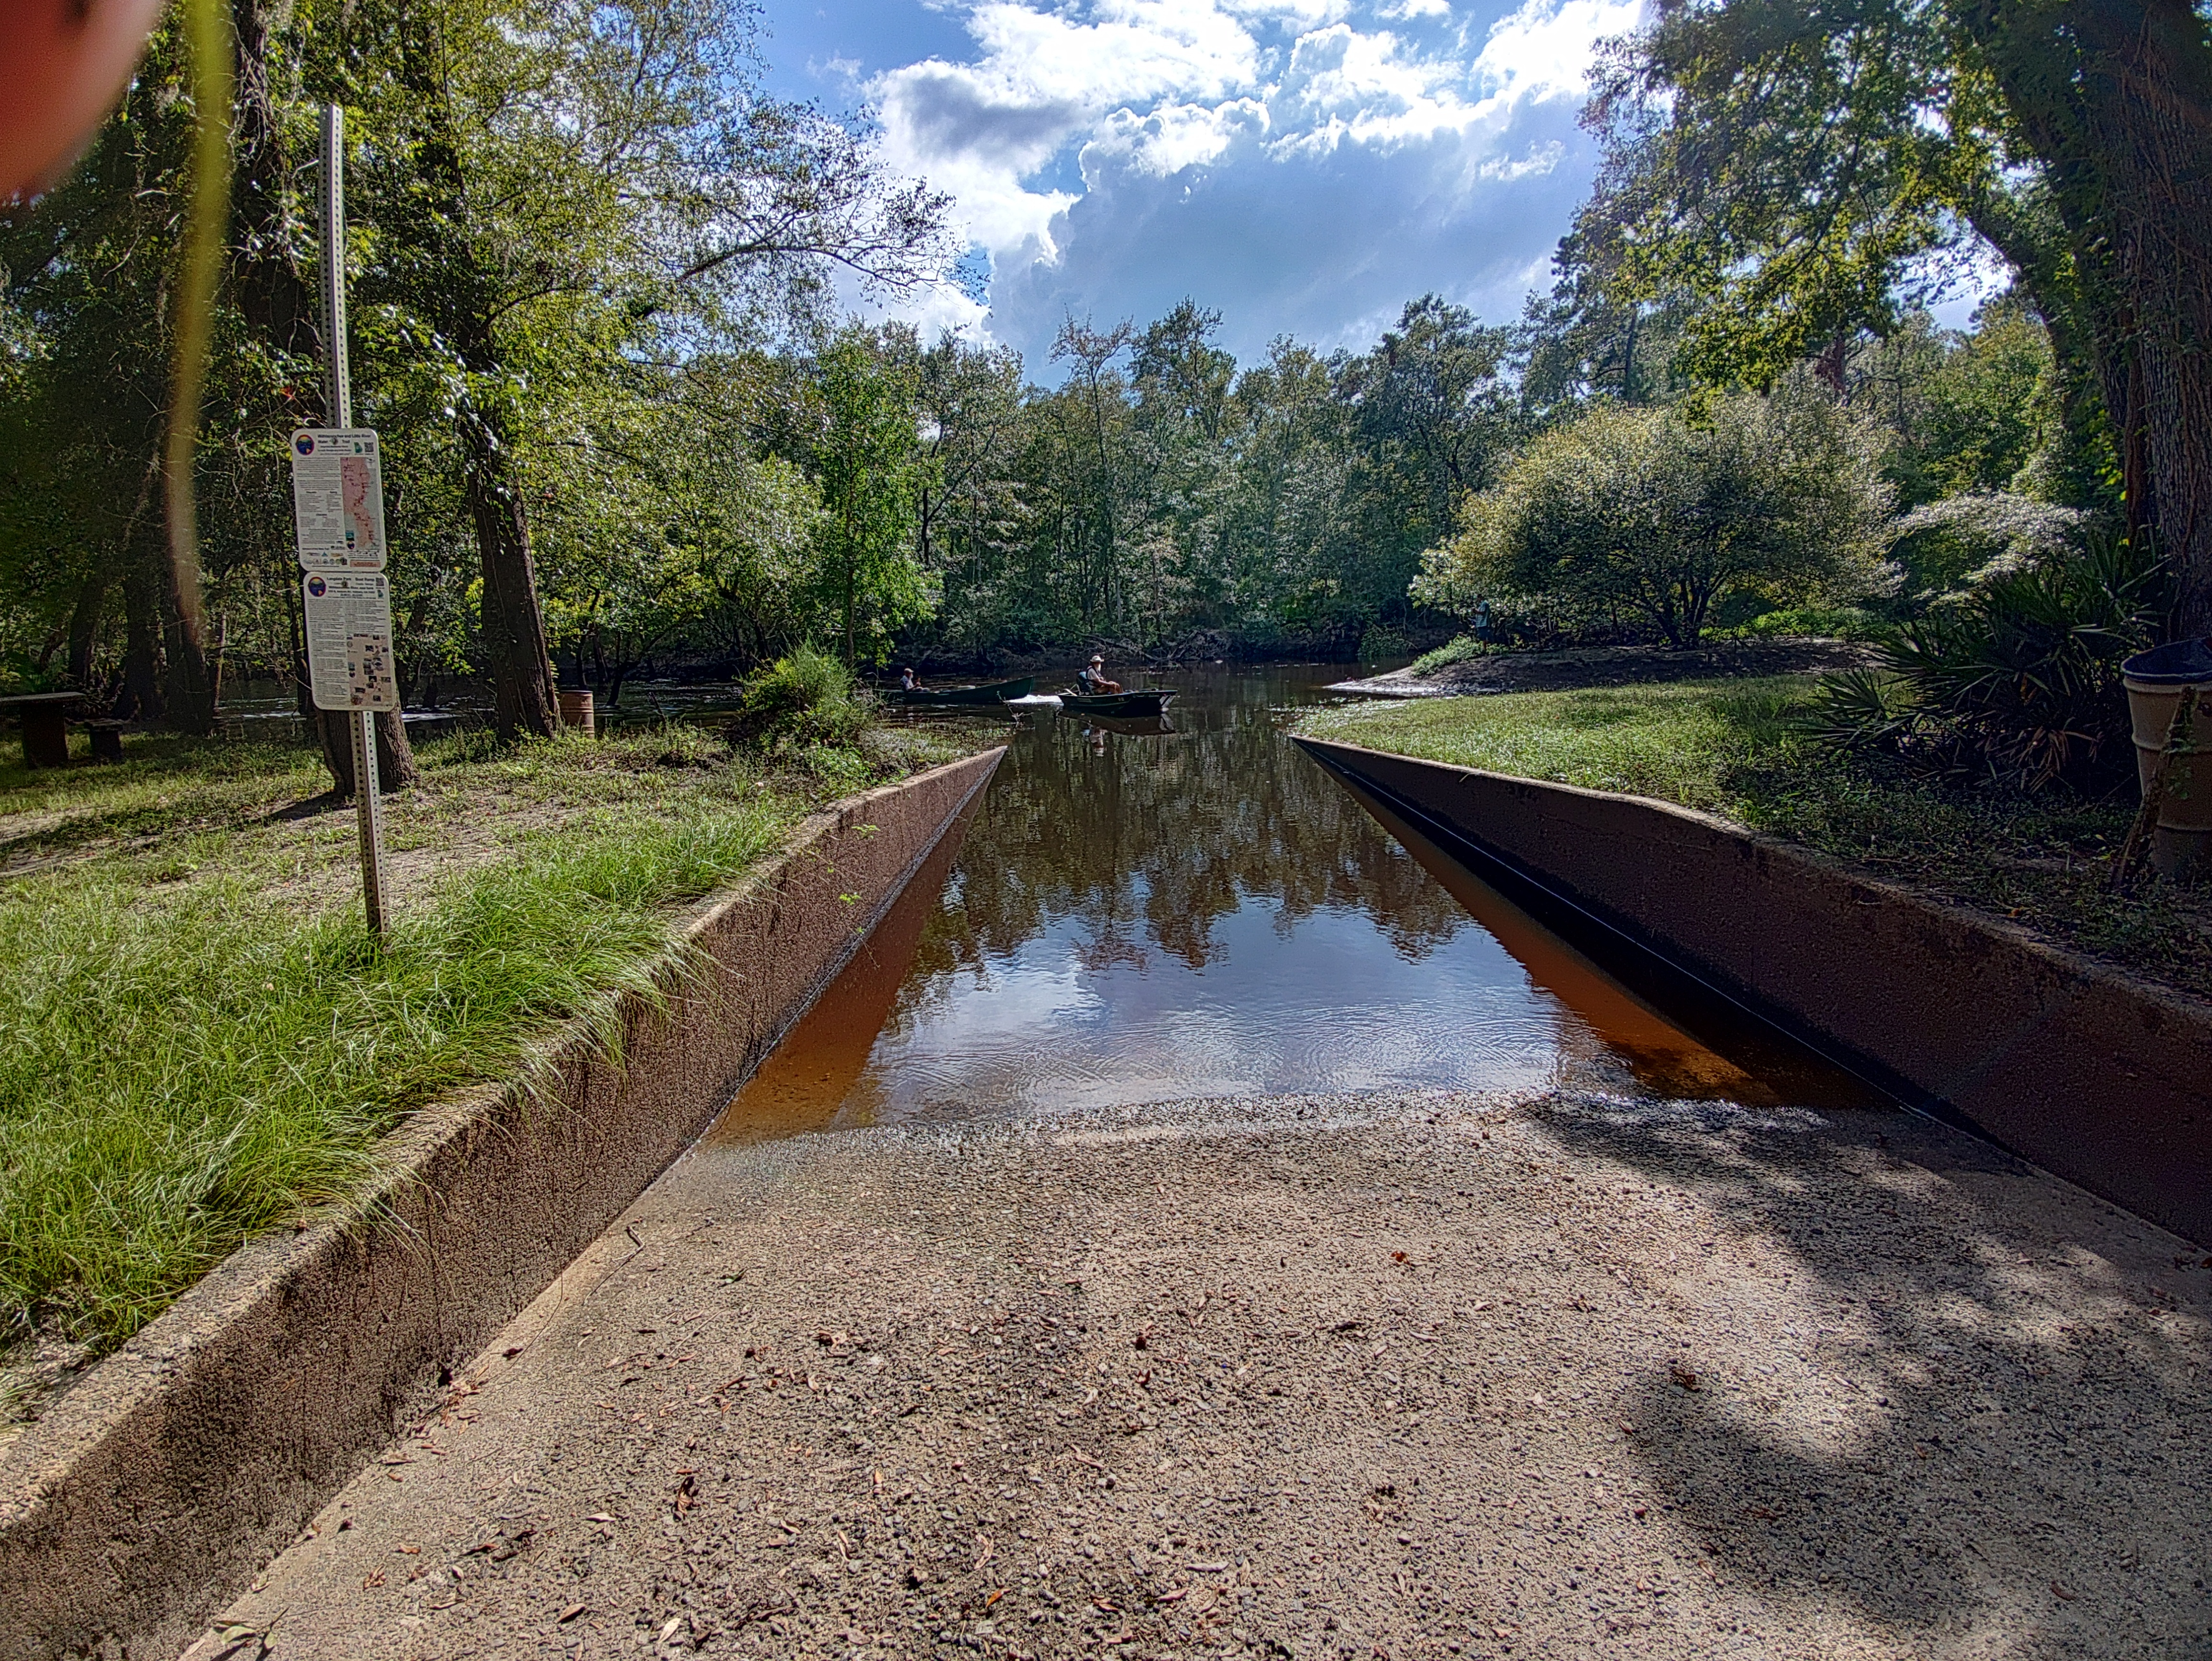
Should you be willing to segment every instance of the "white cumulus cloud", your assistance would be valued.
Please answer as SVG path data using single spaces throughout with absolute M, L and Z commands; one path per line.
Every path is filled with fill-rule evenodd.
M 950 0 L 974 47 L 881 70 L 863 83 L 892 165 L 952 193 L 957 229 L 991 260 L 988 331 L 1031 348 L 1056 295 L 1061 309 L 1143 310 L 1159 282 L 1219 278 L 1202 300 L 1234 313 L 1255 286 L 1300 315 L 1365 319 L 1428 288 L 1469 295 L 1525 267 L 1559 233 L 1587 177 L 1588 143 L 1573 128 L 1595 42 L 1636 27 L 1639 0 L 1530 0 L 1487 17 L 1480 1 L 1315 0 Z M 972 301 L 916 307 L 916 320 L 977 322 Z M 1504 212 L 1515 222 L 1486 240 L 1474 228 Z M 1262 339 L 1291 318 L 1251 319 Z M 1529 218 L 1529 192 L 1547 203 L 1540 227 Z

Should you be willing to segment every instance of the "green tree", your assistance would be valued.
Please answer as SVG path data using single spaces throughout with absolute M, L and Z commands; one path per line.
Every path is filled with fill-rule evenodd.
M 502 731 L 550 733 L 558 721 L 531 533 L 532 474 L 548 433 L 567 425 L 562 405 L 647 360 L 672 363 L 704 341 L 743 338 L 775 315 L 806 314 L 822 302 L 834 266 L 894 291 L 925 280 L 942 263 L 941 198 L 887 182 L 863 142 L 840 126 L 757 94 L 750 11 L 720 0 L 647 0 L 581 9 L 543 0 L 522 9 L 492 0 L 375 0 L 345 13 L 343 76 L 366 119 L 362 220 L 374 229 L 361 296 L 380 305 L 387 373 L 433 383 L 419 402 L 447 412 L 452 459 L 480 556 L 479 642 Z
M 1052 636 L 1053 628 L 1041 600 L 1042 586 L 1023 557 L 1029 545 L 1029 516 L 1018 465 L 1028 427 L 1021 356 L 1012 349 L 976 346 L 949 332 L 920 357 L 917 407 L 925 451 L 932 464 L 917 502 L 916 556 L 926 569 L 939 574 L 945 589 L 932 640 L 974 653 L 1009 638 L 1029 643 Z
M 550 642 L 610 708 L 618 707 L 623 684 L 653 654 L 680 641 L 726 634 L 754 639 L 749 659 L 793 632 L 787 593 L 804 582 L 822 508 L 813 485 L 791 461 L 754 454 L 744 425 L 744 409 L 762 391 L 752 363 L 702 356 L 690 360 L 672 381 L 646 369 L 642 385 L 610 386 L 560 443 L 545 445 L 533 472 Z
M 1823 398 L 1799 393 L 1786 398 L 1741 394 L 1715 399 L 1697 422 L 1680 408 L 1606 407 L 1539 435 L 1505 470 L 1496 488 L 1467 499 L 1461 534 L 1428 557 L 1422 583 L 1440 599 L 1485 595 L 1553 597 L 1592 611 L 1617 605 L 1639 615 L 1675 647 L 1695 645 L 1717 603 L 1735 593 L 1754 593 L 1780 603 L 1856 598 L 1885 583 L 1880 542 L 1891 498 L 1877 477 L 1876 439 L 1865 423 Z
M 868 331 L 850 326 L 818 356 L 813 380 L 820 415 L 812 460 L 823 508 L 817 532 L 816 592 L 825 611 L 837 621 L 847 669 L 855 666 L 864 629 L 872 657 L 879 657 L 890 630 L 929 616 L 937 599 L 938 583 L 916 559 L 914 545 L 921 497 L 934 482 L 934 470 L 923 450 L 919 423 L 920 374 L 911 359 L 887 356 Z
M 2212 21 L 2187 0 L 1664 0 L 1649 27 L 1613 50 L 1589 116 L 1606 135 L 1613 163 L 1604 215 L 1621 222 L 1632 292 L 1692 292 L 1702 303 L 1688 342 L 1697 368 L 1710 380 L 1763 385 L 1809 357 L 1838 390 L 1855 333 L 1885 334 L 1970 234 L 2009 261 L 2018 289 L 2049 330 L 2059 372 L 2058 411 L 2075 453 L 2093 447 L 2098 400 L 2114 441 L 2130 527 L 2154 527 L 2177 565 L 2183 633 L 2212 631 L 2212 224 L 2201 211 L 2201 182 L 2212 173 Z

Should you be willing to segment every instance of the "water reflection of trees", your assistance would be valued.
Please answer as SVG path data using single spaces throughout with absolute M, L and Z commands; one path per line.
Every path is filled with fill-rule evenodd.
M 957 874 L 921 946 L 915 966 L 930 978 L 1013 950 L 1052 922 L 1078 917 L 1089 926 L 1080 959 L 1087 969 L 1141 963 L 1155 950 L 1199 970 L 1221 956 L 1218 923 L 1249 904 L 1269 904 L 1283 930 L 1320 908 L 1357 908 L 1373 918 L 1404 958 L 1419 959 L 1467 924 L 1466 912 L 1338 785 L 1279 734 L 1263 698 L 1279 687 L 1251 676 L 1198 683 L 1174 710 L 1176 733 L 1140 737 L 1087 733 L 1080 721 L 1042 717 L 1016 740 L 968 837 Z

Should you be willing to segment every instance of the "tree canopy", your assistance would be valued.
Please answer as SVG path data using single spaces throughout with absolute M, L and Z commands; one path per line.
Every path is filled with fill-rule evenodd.
M 1603 184 L 1583 216 L 1583 237 L 1619 293 L 1645 301 L 1685 297 L 1689 364 L 1707 380 L 1766 385 L 1799 361 L 1816 362 L 1836 390 L 1855 334 L 1890 335 L 1954 260 L 1976 245 L 1996 251 L 2050 336 L 2063 385 L 2057 407 L 2076 453 L 2109 441 L 2130 529 L 2154 531 L 2172 555 L 2184 632 L 2212 631 L 2212 228 L 2197 204 L 2212 169 L 2212 22 L 2186 0 L 1662 0 L 1648 27 L 1612 47 L 1589 114 L 1609 149 Z

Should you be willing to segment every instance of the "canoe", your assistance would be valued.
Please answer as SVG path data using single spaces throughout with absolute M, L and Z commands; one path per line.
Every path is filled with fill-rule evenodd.
M 1164 713 L 1168 703 L 1177 693 L 1172 689 L 1155 689 L 1095 696 L 1064 692 L 1060 698 L 1063 712 L 1117 717 L 1157 716 Z
M 1034 690 L 1034 677 L 963 687 L 922 690 L 911 691 L 894 687 L 878 694 L 890 705 L 911 708 L 934 708 L 982 706 L 995 707 L 1006 699 L 1025 697 Z

